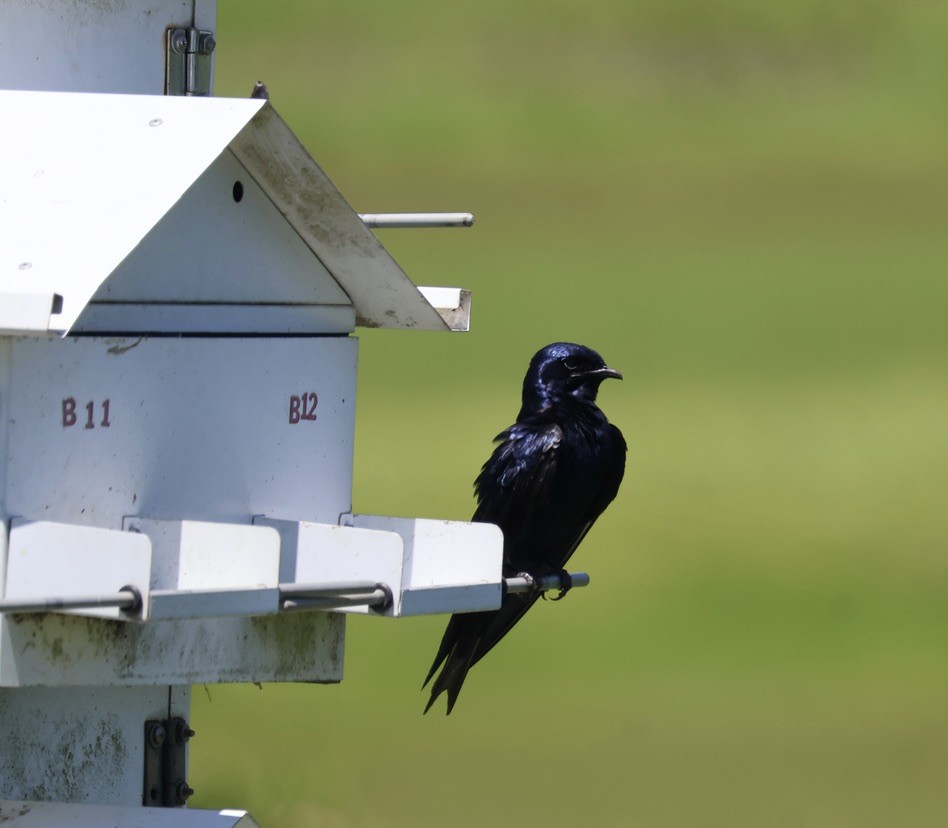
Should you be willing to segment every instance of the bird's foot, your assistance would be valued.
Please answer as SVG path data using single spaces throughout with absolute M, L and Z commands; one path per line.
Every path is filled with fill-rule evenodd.
M 568 571 L 561 569 L 558 574 L 559 575 L 560 583 L 559 589 L 556 597 L 547 599 L 545 591 L 542 596 L 545 600 L 558 601 L 563 599 L 573 586 L 572 578 Z

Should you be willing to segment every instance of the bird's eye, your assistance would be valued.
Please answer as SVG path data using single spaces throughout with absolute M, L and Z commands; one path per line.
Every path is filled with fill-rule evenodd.
M 579 366 L 578 361 L 568 359 L 563 361 L 564 367 L 571 372 L 577 370 Z

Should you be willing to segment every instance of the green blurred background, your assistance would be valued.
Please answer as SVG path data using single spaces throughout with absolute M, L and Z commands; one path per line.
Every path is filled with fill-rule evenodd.
M 361 512 L 467 519 L 472 511 L 471 484 L 497 433 L 514 418 L 528 357 L 549 340 L 575 340 L 596 348 L 626 379 L 604 387 L 600 404 L 630 440 L 630 461 L 623 490 L 573 559 L 594 581 L 561 604 L 543 604 L 471 675 L 454 715 L 420 714 L 426 697 L 418 689 L 442 634 L 444 618 L 351 620 L 342 685 L 194 688 L 192 776 L 197 807 L 246 807 L 265 826 L 684 826 L 945 825 L 948 820 L 948 526 L 944 513 L 948 471 L 946 303 L 948 299 L 948 4 L 870 0 L 532 0 L 468 3 L 225 0 L 219 14 L 216 93 L 244 97 L 258 78 L 268 82 L 274 105 L 358 211 L 472 210 L 478 221 L 473 230 L 387 230 L 380 238 L 415 282 L 473 289 L 473 330 L 465 335 L 362 331 L 354 507 Z

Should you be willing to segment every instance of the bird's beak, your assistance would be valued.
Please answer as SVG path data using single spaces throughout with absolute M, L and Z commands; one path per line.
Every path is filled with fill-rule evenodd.
M 587 376 L 595 377 L 599 377 L 603 379 L 610 378 L 614 378 L 622 380 L 623 378 L 620 372 L 605 365 L 604 367 L 587 372 Z

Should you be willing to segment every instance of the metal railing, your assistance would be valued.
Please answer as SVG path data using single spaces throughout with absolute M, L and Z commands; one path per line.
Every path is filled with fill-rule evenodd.
M 368 606 L 383 610 L 390 606 L 393 600 L 392 590 L 385 584 L 369 581 L 310 584 L 279 584 L 279 610 L 286 611 L 330 610 L 362 606 Z M 0 613 L 17 614 L 56 612 L 109 608 L 119 608 L 129 616 L 140 616 L 142 612 L 142 595 L 134 586 L 124 586 L 116 592 L 92 596 L 46 597 L 0 600 Z M 520 594 L 583 587 L 589 585 L 590 579 L 587 573 L 578 572 L 565 574 L 559 573 L 538 577 L 534 577 L 526 573 L 503 579 L 503 594 Z

